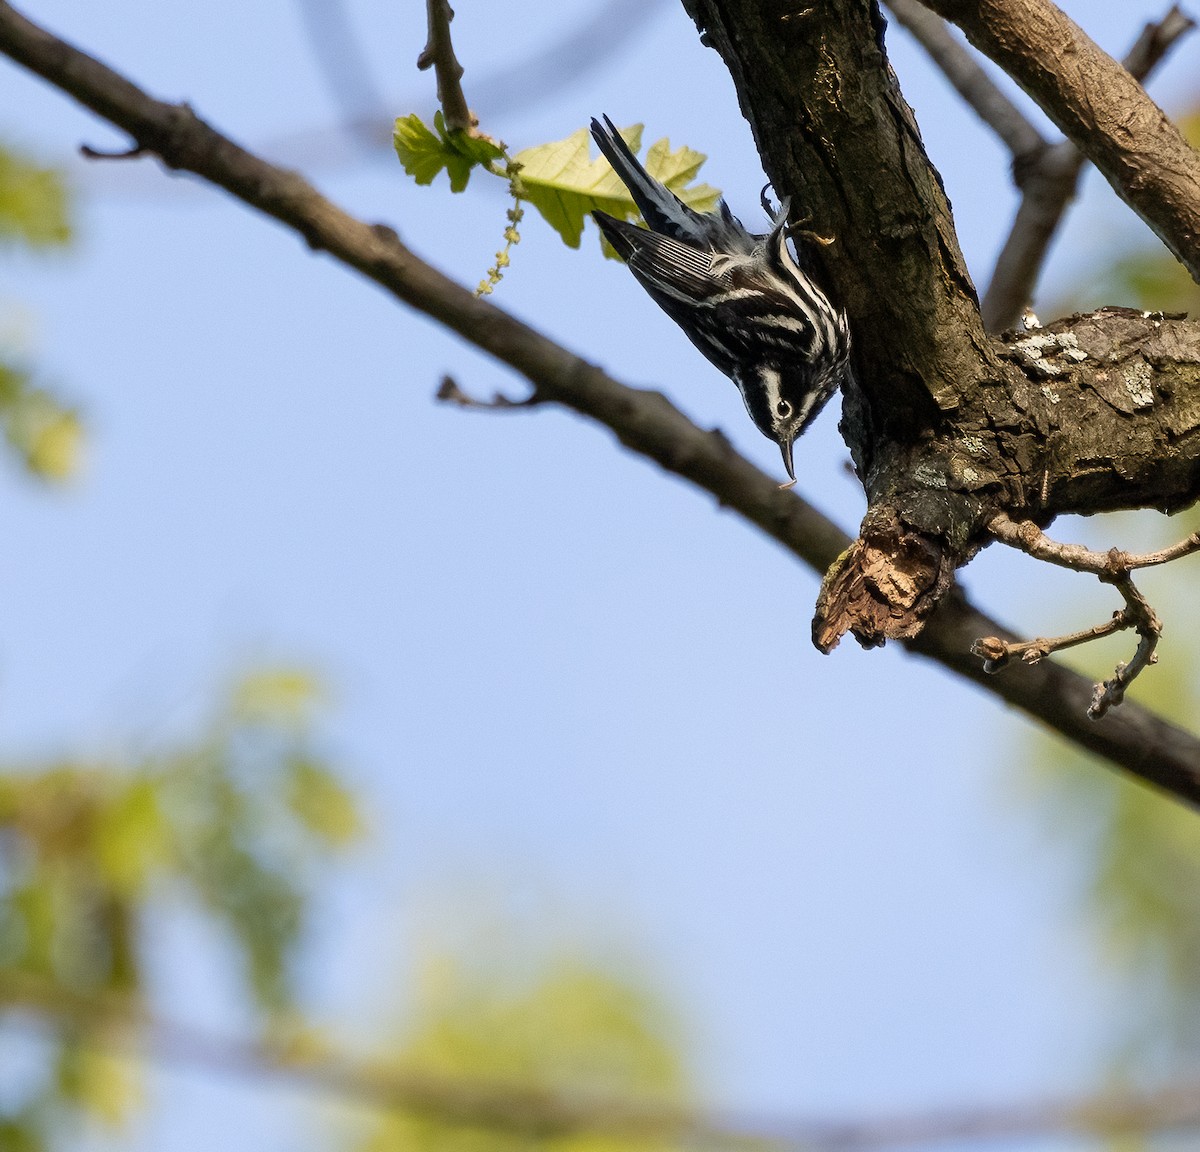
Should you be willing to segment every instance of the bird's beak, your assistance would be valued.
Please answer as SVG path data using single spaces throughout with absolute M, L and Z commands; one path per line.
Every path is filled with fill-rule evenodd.
M 784 464 L 787 473 L 793 484 L 796 480 L 793 463 L 793 441 L 789 439 L 780 442 L 780 446 Z

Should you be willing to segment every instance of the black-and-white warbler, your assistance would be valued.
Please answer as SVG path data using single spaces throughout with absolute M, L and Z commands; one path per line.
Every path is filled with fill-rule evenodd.
M 800 268 L 787 245 L 787 203 L 775 214 L 769 234 L 753 235 L 735 218 L 723 198 L 713 213 L 695 212 L 646 171 L 606 116 L 603 124 L 592 119 L 591 134 L 639 208 L 648 230 L 597 210 L 591 213 L 608 240 L 652 298 L 676 321 L 695 346 L 737 385 L 752 420 L 762 433 L 779 444 L 788 476 L 794 481 L 792 445 L 838 388 L 848 368 L 850 338 L 846 318 Z

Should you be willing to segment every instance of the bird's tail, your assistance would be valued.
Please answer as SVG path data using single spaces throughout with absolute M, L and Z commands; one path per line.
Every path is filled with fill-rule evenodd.
M 642 230 L 626 221 L 619 220 L 599 210 L 593 210 L 591 215 L 612 247 L 623 260 L 628 261 L 636 246 L 633 238 L 626 234 L 629 231 L 637 232 Z
M 609 118 L 605 115 L 603 125 L 593 117 L 591 124 L 591 133 L 600 151 L 625 185 L 646 222 L 652 230 L 682 240 L 694 241 L 706 231 L 700 215 L 686 205 L 667 188 L 648 173 L 621 136 Z

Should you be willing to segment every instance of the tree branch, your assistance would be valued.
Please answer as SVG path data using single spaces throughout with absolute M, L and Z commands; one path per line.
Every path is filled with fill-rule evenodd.
M 1078 26 L 1048 0 L 922 0 L 930 8 L 959 25 L 973 44 L 1008 73 L 1039 105 L 1069 139 L 1092 161 L 1117 192 L 1147 223 L 1200 283 L 1200 268 L 1200 157 L 1129 72 L 1104 52 Z
M 1087 160 L 1073 143 L 1066 141 L 1031 155 L 1014 151 L 1014 172 L 1023 195 L 1013 224 L 1001 251 L 981 305 L 985 326 L 996 334 L 1016 325 L 1024 309 L 1034 301 L 1036 287 L 1051 243 L 1076 192 L 1079 176 Z M 1144 83 L 1177 41 L 1196 25 L 1174 5 L 1160 21 L 1148 23 L 1122 64 L 1139 83 Z
M 991 127 L 1010 150 L 1015 181 L 1022 192 L 1021 202 L 980 307 L 987 330 L 996 334 L 1016 325 L 1024 309 L 1034 300 L 1034 289 L 1053 238 L 1074 195 L 1085 158 L 1070 141 L 1051 146 L 1032 123 L 983 70 L 970 52 L 950 33 L 943 19 L 917 0 L 885 0 L 895 19 L 913 35 L 969 106 Z M 1195 25 L 1175 4 L 1160 21 L 1148 23 L 1121 64 L 1141 84 L 1183 35 Z
M 884 0 L 897 21 L 917 40 L 962 98 L 1007 146 L 1014 157 L 1032 156 L 1047 146 L 1046 142 L 1036 127 L 991 78 L 974 57 L 950 32 L 943 19 L 928 9 L 918 0 Z
M 307 1048 L 223 1036 L 154 1016 L 127 996 L 113 993 L 88 995 L 30 974 L 0 970 L 0 1005 L 11 1028 L 17 1011 L 83 1030 L 83 1043 L 239 1079 L 274 1082 L 379 1109 L 404 1111 L 440 1122 L 530 1137 L 568 1137 L 582 1134 L 680 1141 L 704 1147 L 782 1152 L 873 1152 L 878 1149 L 1055 1136 L 1141 1136 L 1200 1128 L 1200 1084 L 1186 1080 L 1151 1091 L 1110 1091 L 1095 1095 L 1001 1106 L 982 1106 L 861 1120 L 731 1118 L 654 1101 L 558 1091 L 499 1080 L 438 1075 L 352 1060 Z
M 137 145 L 160 156 L 169 167 L 193 172 L 297 232 L 314 249 L 324 250 L 407 304 L 428 315 L 527 378 L 540 398 L 567 406 L 609 427 L 623 444 L 709 492 L 818 571 L 822 573 L 851 542 L 838 527 L 736 453 L 722 434 L 698 429 L 660 394 L 628 388 L 418 259 L 387 226 L 367 224 L 346 214 L 294 173 L 274 167 L 213 130 L 186 107 L 156 101 L 115 72 L 24 18 L 0 0 L 0 52 L 40 75 L 131 135 Z M 1091 689 L 1088 680 L 1048 661 L 1026 675 L 987 677 L 969 651 L 972 640 L 988 633 L 1017 638 L 956 595 L 948 596 L 924 633 L 909 648 L 934 659 L 1029 713 L 1075 742 L 1184 800 L 1200 804 L 1200 740 L 1132 703 L 1100 724 L 1088 725 L 1082 715 Z
M 447 129 L 451 131 L 472 131 L 478 123 L 468 106 L 461 84 L 464 69 L 454 53 L 450 30 L 450 24 L 454 15 L 448 0 L 427 0 L 428 41 L 417 61 L 418 68 L 423 70 L 433 67 L 437 78 L 437 93 L 443 112 Z
M 1156 662 L 1155 650 L 1163 628 L 1151 606 L 1134 584 L 1129 573 L 1137 569 L 1169 563 L 1200 550 L 1200 533 L 1193 533 L 1175 545 L 1146 554 L 1131 554 L 1114 548 L 1104 553 L 1050 539 L 1032 521 L 1017 522 L 1001 512 L 988 524 L 989 531 L 997 539 L 1040 560 L 1078 571 L 1091 573 L 1118 589 L 1126 605 L 1102 625 L 1063 636 L 1013 644 L 989 636 L 974 643 L 971 650 L 985 660 L 985 670 L 995 672 L 1014 656 L 1020 656 L 1026 663 L 1036 663 L 1052 652 L 1081 644 L 1132 627 L 1141 638 L 1134 657 L 1128 664 L 1119 664 L 1112 679 L 1096 686 L 1087 715 L 1096 720 L 1124 699 L 1126 688 L 1147 667 Z

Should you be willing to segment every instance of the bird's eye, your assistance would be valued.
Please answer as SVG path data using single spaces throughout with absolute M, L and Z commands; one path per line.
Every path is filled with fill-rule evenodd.
M 792 404 L 785 400 L 779 400 L 776 406 L 776 413 L 779 418 L 784 419 L 790 418 L 793 413 L 793 408 Z

